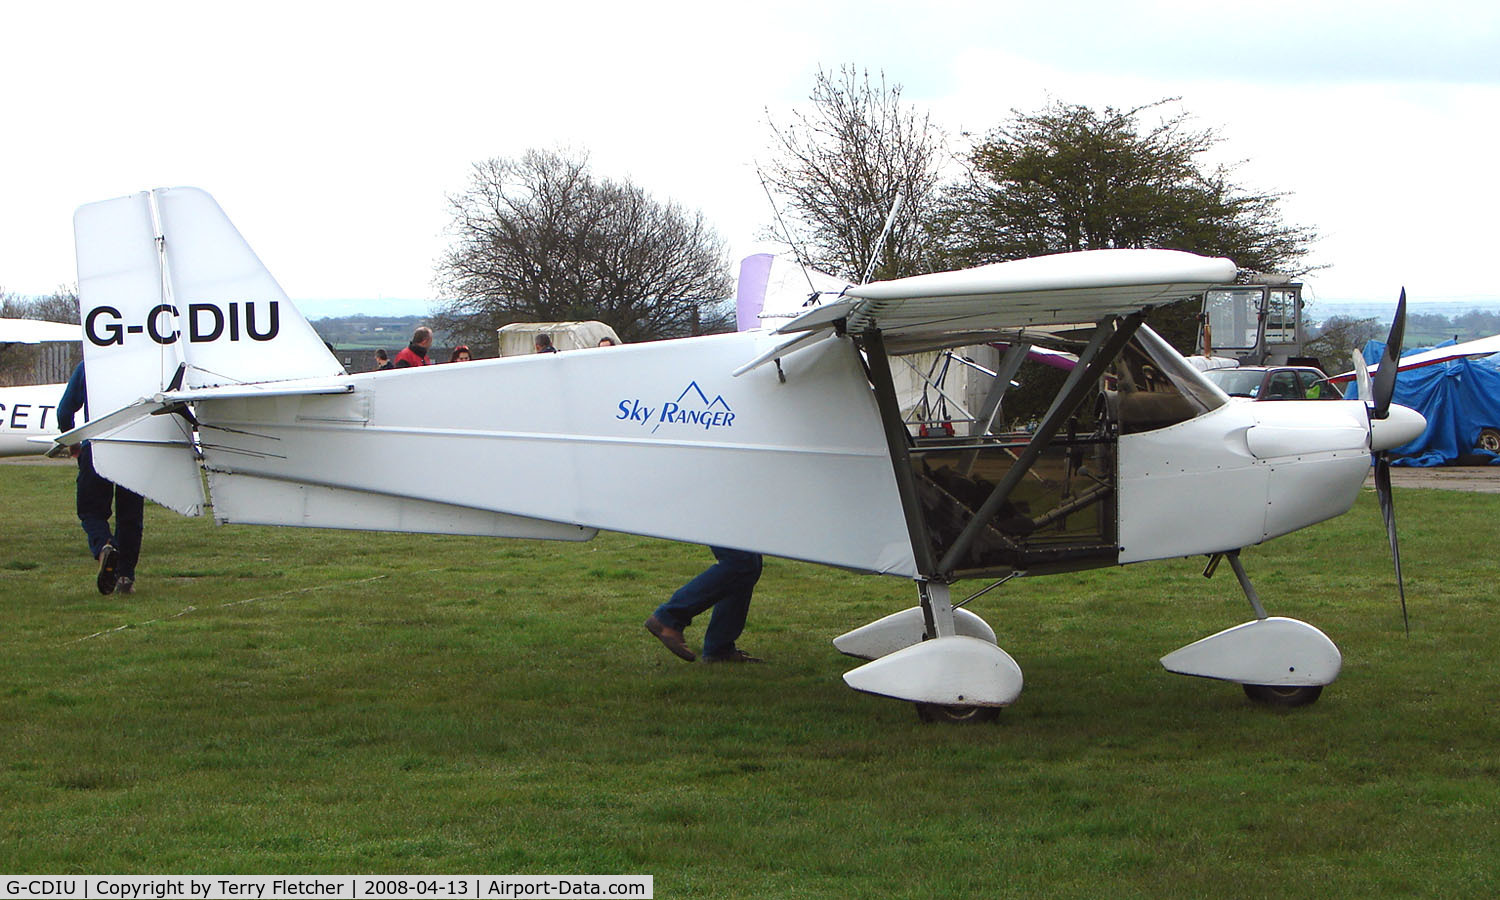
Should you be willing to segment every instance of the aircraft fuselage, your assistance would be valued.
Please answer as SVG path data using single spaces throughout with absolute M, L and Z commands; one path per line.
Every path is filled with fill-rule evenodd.
M 62 384 L 49 384 L 9 387 L 0 387 L 0 457 L 44 454 L 49 448 L 49 444 L 30 442 L 31 437 L 53 438 L 60 434 L 56 419 L 56 406 L 66 386 Z

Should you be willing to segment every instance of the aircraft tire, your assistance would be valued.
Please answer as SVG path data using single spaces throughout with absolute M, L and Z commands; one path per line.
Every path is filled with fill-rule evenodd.
M 1272 707 L 1289 708 L 1309 705 L 1317 701 L 1323 689 L 1322 685 L 1302 686 L 1274 686 L 1251 684 L 1242 684 L 1246 697 L 1255 702 Z
M 936 723 L 960 725 L 978 724 L 997 721 L 1001 707 L 975 706 L 953 706 L 925 703 L 915 703 L 916 711 L 919 718 L 923 723 Z

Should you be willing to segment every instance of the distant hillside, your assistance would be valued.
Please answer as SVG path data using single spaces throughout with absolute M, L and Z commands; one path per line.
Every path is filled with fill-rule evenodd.
M 352 315 L 315 319 L 310 322 L 321 338 L 342 349 L 364 349 L 385 348 L 393 355 L 409 342 L 413 330 L 424 322 L 424 317 L 415 315 L 398 317 L 386 316 Z
M 1308 303 L 1309 318 L 1320 321 L 1336 316 L 1355 318 L 1374 318 L 1389 325 L 1396 304 L 1394 299 L 1376 302 L 1315 299 Z M 1460 317 L 1472 312 L 1500 313 L 1500 299 L 1485 301 L 1408 301 L 1408 314 L 1438 315 L 1449 318 Z
M 427 315 L 438 301 L 399 298 L 357 299 L 318 299 L 294 298 L 295 305 L 309 321 L 320 318 L 352 316 L 399 317 Z
M 1467 341 L 1500 333 L 1500 301 L 1435 301 L 1409 303 L 1404 345 L 1408 348 L 1434 345 L 1446 340 Z M 1309 307 L 1310 319 L 1321 322 L 1336 316 L 1357 319 L 1375 319 L 1382 329 L 1389 329 L 1396 305 L 1392 302 L 1379 303 L 1327 301 L 1318 300 Z

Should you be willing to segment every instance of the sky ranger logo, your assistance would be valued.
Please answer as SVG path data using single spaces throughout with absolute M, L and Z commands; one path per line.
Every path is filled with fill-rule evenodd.
M 685 425 L 706 430 L 733 427 L 735 414 L 720 394 L 710 400 L 696 382 L 692 380 L 675 401 L 666 401 L 659 408 L 645 405 L 638 399 L 621 400 L 618 405 L 619 412 L 615 419 L 636 422 L 642 424 L 655 423 L 650 431 L 654 434 L 662 425 Z
M 184 325 L 189 343 L 214 342 L 226 336 L 229 341 L 240 341 L 243 335 L 254 341 L 270 341 L 279 333 L 279 301 L 269 301 L 267 311 L 262 314 L 265 322 L 258 321 L 257 304 L 251 301 L 228 303 L 225 309 L 211 303 L 188 304 Z M 182 335 L 178 329 L 179 310 L 171 304 L 160 304 L 149 311 L 143 324 L 124 324 L 121 312 L 115 307 L 105 305 L 92 308 L 84 319 L 84 332 L 87 339 L 96 346 L 123 345 L 126 335 L 145 334 L 160 345 L 176 343 Z

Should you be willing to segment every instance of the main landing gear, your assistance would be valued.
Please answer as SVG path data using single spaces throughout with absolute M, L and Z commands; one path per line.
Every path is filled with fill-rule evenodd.
M 872 661 L 845 674 L 845 682 L 855 690 L 913 702 L 922 721 L 961 724 L 994 721 L 1002 708 L 1016 701 L 1024 683 L 1019 665 L 997 645 L 994 631 L 978 616 L 952 606 L 947 585 L 919 580 L 921 605 L 886 617 L 835 638 L 835 647 L 845 654 Z
M 871 661 L 845 674 L 845 682 L 855 690 L 912 702 L 921 721 L 964 724 L 994 721 L 1002 708 L 1017 700 L 1023 685 L 1023 674 L 1013 658 L 997 645 L 995 633 L 978 615 L 952 605 L 947 584 L 918 580 L 921 605 L 899 612 L 839 636 L 833 643 L 843 654 Z M 1227 558 L 1257 618 L 1194 642 L 1161 658 L 1162 666 L 1175 673 L 1240 683 L 1248 699 L 1267 706 L 1287 708 L 1309 705 L 1319 698 L 1325 685 L 1332 683 L 1341 671 L 1342 657 L 1334 643 L 1316 627 L 1296 619 L 1268 616 L 1242 565 L 1237 551 L 1214 555 L 1204 575 L 1211 576 L 1220 561 Z
M 1202 639 L 1162 657 L 1161 663 L 1169 672 L 1241 683 L 1247 697 L 1256 703 L 1278 707 L 1306 706 L 1318 700 L 1324 686 L 1333 682 L 1341 671 L 1342 659 L 1338 648 L 1318 628 L 1298 620 L 1267 615 L 1241 563 L 1238 550 L 1213 556 L 1203 575 L 1210 578 L 1221 559 L 1227 558 L 1257 618 Z

